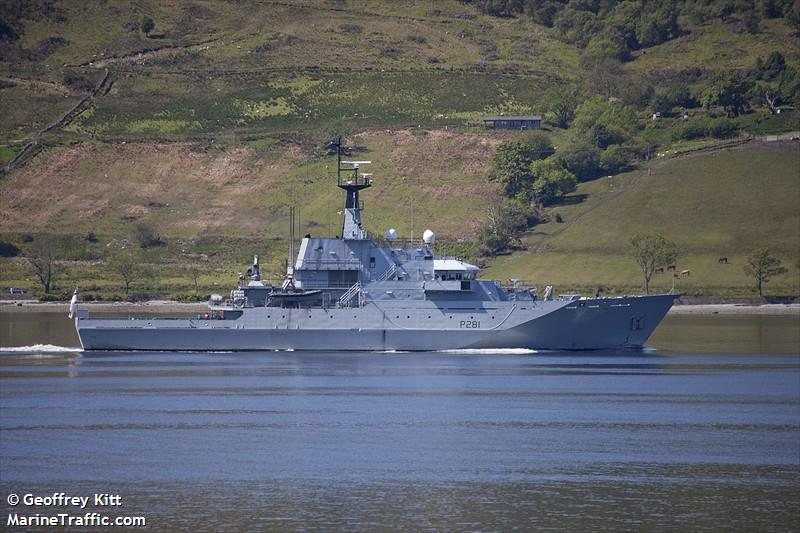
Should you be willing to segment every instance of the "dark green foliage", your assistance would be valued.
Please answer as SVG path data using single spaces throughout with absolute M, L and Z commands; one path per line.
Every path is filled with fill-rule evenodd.
M 135 240 L 139 245 L 143 249 L 159 246 L 164 244 L 161 238 L 151 226 L 143 222 L 135 225 L 133 235 Z
M 666 97 L 671 106 L 673 107 L 694 108 L 698 106 L 698 101 L 692 94 L 688 86 L 682 83 L 676 83 L 668 87 L 666 93 Z
M 14 257 L 18 256 L 21 250 L 17 246 L 12 243 L 4 241 L 0 241 L 0 257 Z
M 590 61 L 599 57 L 612 57 L 622 60 L 629 60 L 631 51 L 654 46 L 678 37 L 684 33 L 681 22 L 698 25 L 715 20 L 733 24 L 751 33 L 759 33 L 761 17 L 772 18 L 785 17 L 788 23 L 800 31 L 800 3 L 789 0 L 724 0 L 699 1 L 693 0 L 570 0 L 461 0 L 476 6 L 481 12 L 497 16 L 510 16 L 524 12 L 535 21 L 546 26 L 555 28 L 562 39 L 586 49 L 586 59 Z
M 743 113 L 747 110 L 748 100 L 749 93 L 753 87 L 753 83 L 750 79 L 739 73 L 734 73 L 736 72 L 720 77 L 705 89 L 702 94 L 701 100 L 703 107 L 710 110 L 715 107 L 721 107 L 726 111 L 729 116 L 737 116 Z
M 465 3 L 472 3 L 477 9 L 483 13 L 499 17 L 509 17 L 523 12 L 524 8 L 524 4 L 523 0 L 461 0 Z
M 140 27 L 142 32 L 147 35 L 155 28 L 155 23 L 152 18 L 148 16 L 144 16 L 141 21 L 141 25 Z
M 559 152 L 557 157 L 560 159 L 566 169 L 576 176 L 577 180 L 582 182 L 594 179 L 599 175 L 600 165 L 600 150 L 588 142 L 579 142 L 568 148 Z
M 531 189 L 531 198 L 536 205 L 543 206 L 548 206 L 557 202 L 567 194 L 574 191 L 577 184 L 577 180 L 574 174 L 568 171 L 560 160 L 556 158 L 550 158 L 542 161 L 536 161 L 531 164 L 531 173 L 534 179 Z
M 5 41 L 16 41 L 19 37 L 18 33 L 14 29 L 14 28 L 5 21 L 0 18 L 0 42 Z
M 634 149 L 630 147 L 622 145 L 614 144 L 601 153 L 599 164 L 604 174 L 612 175 L 632 168 L 632 163 L 636 157 L 636 153 Z
M 477 237 L 477 254 L 483 256 L 494 256 L 511 248 L 515 243 L 519 246 L 519 236 L 539 221 L 537 214 L 529 203 L 517 198 L 504 198 L 499 202 L 488 206 L 486 214 L 486 220 L 482 226 Z
M 593 145 L 601 149 L 606 149 L 609 145 L 621 143 L 624 139 L 617 129 L 616 131 L 601 123 L 599 123 L 592 126 L 588 133 L 588 139 Z
M 629 137 L 638 127 L 635 110 L 630 106 L 621 104 L 620 102 L 603 97 L 598 96 L 585 101 L 577 108 L 573 127 L 577 136 L 584 139 L 591 140 L 591 131 L 598 125 L 602 125 L 619 139 Z
M 539 132 L 528 137 L 529 142 L 521 141 L 507 141 L 500 144 L 493 158 L 493 168 L 489 175 L 490 181 L 498 181 L 502 184 L 504 196 L 513 197 L 521 193 L 526 195 L 532 183 L 533 179 L 530 170 L 530 166 L 533 161 L 545 158 L 553 152 L 552 144 L 544 133 Z
M 724 117 L 719 118 L 703 119 L 696 119 L 683 124 L 679 127 L 673 130 L 672 136 L 673 140 L 690 140 L 711 137 L 719 139 L 723 139 L 733 137 L 738 133 L 738 127 L 735 121 Z
M 707 120 L 707 136 L 719 139 L 734 137 L 738 133 L 738 128 L 735 122 L 730 119 L 721 117 L 719 118 Z
M 783 71 L 778 78 L 776 90 L 782 102 L 787 103 L 792 103 L 796 105 L 800 105 L 800 73 L 795 69 L 790 67 Z
M 549 27 L 553 27 L 553 17 L 563 6 L 563 2 L 552 0 L 527 0 L 525 7 L 525 11 L 535 22 Z
M 548 135 L 541 131 L 534 131 L 536 130 L 528 132 L 523 139 L 523 142 L 530 148 L 530 152 L 537 155 L 533 160 L 546 158 L 555 153 L 555 149 Z
M 763 80 L 776 80 L 787 68 L 784 55 L 776 51 L 772 52 L 765 61 L 761 57 L 757 58 L 756 63 L 753 69 L 753 74 L 756 79 Z
M 669 86 L 665 91 L 654 94 L 650 102 L 649 106 L 652 111 L 660 113 L 665 116 L 671 115 L 674 108 L 678 107 L 686 109 L 697 107 L 697 101 L 692 95 L 687 85 L 679 83 Z
M 800 2 L 794 1 L 791 6 L 791 7 L 784 11 L 786 20 L 793 29 L 798 33 L 800 33 Z
M 550 90 L 546 96 L 547 108 L 552 118 L 552 122 L 557 126 L 561 128 L 567 128 L 574 118 L 576 109 L 580 101 L 580 96 L 576 87 L 557 87 Z

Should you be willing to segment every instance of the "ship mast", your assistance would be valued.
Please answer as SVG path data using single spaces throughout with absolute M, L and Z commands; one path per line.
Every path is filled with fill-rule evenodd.
M 367 173 L 359 174 L 360 165 L 368 164 L 372 161 L 345 161 L 341 160 L 342 150 L 341 136 L 332 144 L 337 150 L 337 186 L 346 192 L 345 207 L 343 213 L 342 238 L 347 240 L 368 239 L 368 233 L 362 229 L 361 212 L 363 208 L 359 200 L 359 192 L 371 186 L 372 182 L 372 174 Z

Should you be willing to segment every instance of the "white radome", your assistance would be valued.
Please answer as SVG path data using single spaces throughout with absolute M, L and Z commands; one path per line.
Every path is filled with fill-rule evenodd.
M 434 243 L 436 238 L 435 234 L 432 230 L 428 229 L 423 233 L 423 240 L 426 244 L 430 244 Z
M 386 231 L 385 236 L 386 240 L 389 241 L 393 241 L 397 240 L 397 233 L 396 229 L 392 228 L 391 228 Z

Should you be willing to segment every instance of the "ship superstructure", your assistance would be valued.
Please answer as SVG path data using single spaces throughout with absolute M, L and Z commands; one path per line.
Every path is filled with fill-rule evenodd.
M 435 234 L 427 229 L 420 241 L 401 244 L 394 229 L 386 230 L 385 245 L 379 245 L 363 227 L 360 193 L 373 185 L 372 175 L 361 170 L 370 161 L 342 161 L 341 141 L 337 142 L 337 184 L 345 193 L 341 234 L 333 238 L 304 236 L 280 286 L 262 283 L 258 256 L 227 299 L 214 294 L 209 301 L 209 312 L 194 318 L 94 318 L 84 309 L 77 310 L 76 327 L 84 350 L 418 350 L 520 348 L 539 350 L 573 350 L 641 348 L 672 305 L 675 295 L 582 298 L 578 295 L 553 296 L 552 286 L 539 293 L 533 288 L 478 279 L 479 268 L 457 258 L 434 255 Z

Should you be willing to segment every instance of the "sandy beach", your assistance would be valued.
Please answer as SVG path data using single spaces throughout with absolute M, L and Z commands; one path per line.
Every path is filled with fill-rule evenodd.
M 676 303 L 671 309 L 669 314 L 680 315 L 695 314 L 704 315 L 794 315 L 800 317 L 800 304 L 744 304 L 740 303 L 718 304 L 696 304 Z M 111 313 L 194 313 L 203 312 L 208 308 L 205 302 L 184 303 L 171 301 L 156 300 L 142 303 L 114 302 L 104 303 L 81 303 L 80 307 L 96 312 Z M 69 304 L 65 302 L 53 302 L 41 303 L 31 300 L 10 301 L 0 302 L 0 313 L 39 312 L 68 312 Z

